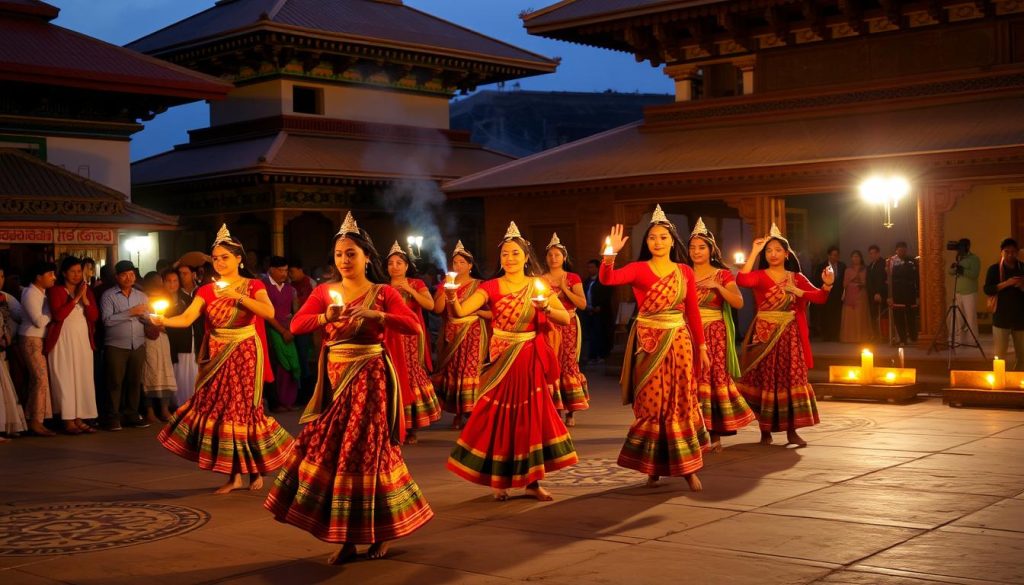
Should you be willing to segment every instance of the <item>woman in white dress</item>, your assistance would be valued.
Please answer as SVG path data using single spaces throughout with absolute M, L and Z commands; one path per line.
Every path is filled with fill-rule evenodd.
M 5 281 L 5 274 L 4 269 L 0 267 L 0 443 L 7 442 L 6 436 L 15 436 L 28 429 L 23 410 L 18 401 L 13 382 L 9 374 L 8 361 L 8 356 L 14 348 L 14 342 L 18 325 L 22 318 L 22 308 L 19 302 L 11 295 L 2 291 Z
M 95 433 L 94 429 L 83 420 L 98 418 L 93 372 L 93 363 L 95 324 L 99 317 L 99 308 L 91 289 L 85 284 L 81 258 L 67 257 L 61 262 L 57 284 L 46 291 L 51 313 L 51 319 L 44 343 L 44 353 L 47 357 L 53 410 L 60 413 L 66 434 Z

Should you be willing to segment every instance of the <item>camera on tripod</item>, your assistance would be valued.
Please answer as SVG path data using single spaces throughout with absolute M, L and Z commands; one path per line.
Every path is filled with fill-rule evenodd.
M 963 238 L 959 240 L 951 240 L 946 243 L 946 251 L 956 251 L 956 261 L 950 265 L 950 268 L 955 271 L 956 275 L 963 275 L 963 268 L 960 264 L 960 259 L 969 252 L 970 246 L 970 240 L 966 238 Z

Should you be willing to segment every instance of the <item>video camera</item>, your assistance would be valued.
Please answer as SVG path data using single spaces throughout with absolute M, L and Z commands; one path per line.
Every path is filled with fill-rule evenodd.
M 965 243 L 963 239 L 959 240 L 952 240 L 947 242 L 946 247 L 946 251 L 954 251 L 962 254 L 966 252 L 969 247 L 969 243 Z

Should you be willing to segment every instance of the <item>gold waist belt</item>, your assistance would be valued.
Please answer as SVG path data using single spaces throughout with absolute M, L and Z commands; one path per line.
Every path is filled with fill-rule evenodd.
M 328 352 L 328 358 L 331 363 L 344 363 L 361 360 L 383 354 L 384 348 L 379 344 L 351 344 L 343 343 L 330 346 Z
M 497 329 L 493 329 L 493 338 L 513 343 L 520 343 L 530 341 L 536 337 L 536 331 L 518 332 L 511 332 Z
M 652 328 L 665 329 L 674 329 L 685 325 L 685 321 L 682 313 L 675 312 L 669 313 L 657 313 L 645 316 L 638 316 L 636 321 L 639 325 Z
M 718 309 L 713 309 L 701 308 L 700 313 L 703 324 L 706 324 L 717 321 L 723 321 L 723 315 L 722 310 Z
M 243 327 L 235 328 L 214 328 L 211 333 L 212 337 L 219 341 L 228 343 L 233 342 L 239 342 L 256 335 L 256 329 L 255 324 L 250 324 Z
M 791 311 L 757 311 L 756 318 L 767 322 L 779 325 L 785 325 L 791 322 L 795 319 L 795 314 Z

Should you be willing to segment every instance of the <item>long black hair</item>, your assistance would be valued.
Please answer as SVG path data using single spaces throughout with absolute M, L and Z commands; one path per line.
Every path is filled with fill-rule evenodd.
M 550 250 L 552 248 L 557 248 L 563 253 L 563 262 L 562 269 L 566 272 L 573 272 L 573 269 L 567 249 L 563 244 L 557 244 L 556 245 L 548 247 L 545 252 L 544 273 L 548 273 L 550 269 L 547 264 L 546 259 L 546 255 Z
M 453 261 L 456 256 L 460 256 L 465 260 L 470 263 L 471 267 L 469 274 L 470 277 L 479 280 L 484 280 L 485 278 L 478 266 L 472 254 L 467 251 L 461 251 L 452 255 Z
M 540 276 L 542 274 L 541 265 L 538 261 L 534 253 L 530 242 L 521 237 L 504 238 L 499 245 L 498 250 L 498 266 L 494 274 L 493 278 L 499 278 L 506 273 L 501 265 L 500 256 L 502 246 L 509 242 L 516 243 L 523 251 L 526 257 L 526 262 L 523 269 L 523 275 L 530 277 Z
M 669 253 L 669 258 L 673 263 L 682 264 L 691 264 L 688 253 L 688 247 L 682 242 L 674 225 L 670 223 L 658 222 L 649 225 L 645 231 L 642 240 L 638 257 L 638 261 L 646 261 L 654 258 L 646 242 L 650 232 L 653 228 L 659 226 L 665 228 L 669 233 L 672 239 L 673 243 Z
M 765 246 L 759 254 L 758 268 L 762 270 L 767 269 L 769 266 L 766 256 L 767 246 L 772 241 L 778 241 L 788 254 L 784 267 L 786 271 L 797 273 L 801 272 L 800 264 L 796 254 L 786 239 L 782 237 L 771 237 L 765 242 Z
M 245 265 L 246 253 L 243 244 L 233 237 L 229 240 L 222 240 L 214 243 L 210 251 L 219 246 L 227 250 L 233 255 L 241 259 L 238 270 L 239 275 L 245 278 L 252 279 L 256 278 L 255 274 L 250 271 Z
M 360 227 L 358 233 L 351 232 L 343 234 L 338 234 L 332 239 L 331 252 L 331 265 L 334 273 L 331 282 L 338 282 L 341 278 L 334 261 L 334 249 L 338 240 L 346 238 L 354 242 L 364 253 L 367 257 L 366 273 L 367 279 L 376 284 L 389 284 L 391 279 L 382 265 L 381 258 L 375 247 L 369 234 Z
M 687 259 L 686 263 L 692 267 L 695 265 L 689 256 L 688 249 L 690 244 L 694 238 L 698 238 L 704 241 L 707 245 L 710 251 L 709 264 L 714 267 L 721 269 L 728 269 L 722 258 L 721 250 L 714 239 L 713 235 L 692 234 L 687 243 Z

